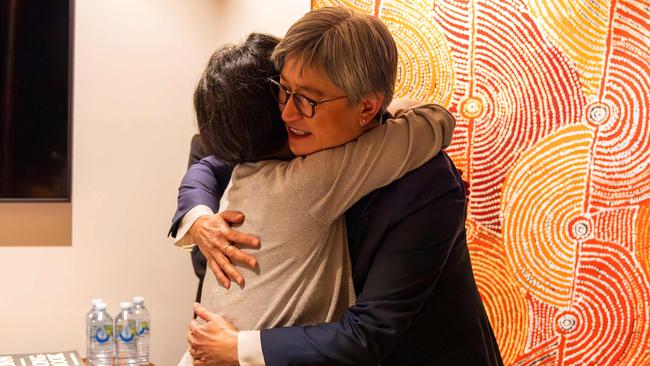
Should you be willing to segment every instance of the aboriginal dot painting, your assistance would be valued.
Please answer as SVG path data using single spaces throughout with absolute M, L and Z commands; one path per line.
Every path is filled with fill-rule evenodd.
M 396 94 L 445 105 L 457 118 L 454 142 L 447 151 L 471 183 L 468 222 L 468 240 L 476 279 L 506 365 L 650 365 L 650 0 L 582 0 L 334 1 L 316 0 L 312 7 L 340 5 L 379 17 L 390 29 L 401 53 Z

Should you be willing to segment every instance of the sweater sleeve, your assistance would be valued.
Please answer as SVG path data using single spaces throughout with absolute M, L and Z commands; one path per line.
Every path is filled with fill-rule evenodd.
M 455 122 L 454 117 L 442 107 L 431 104 L 421 104 L 409 109 L 398 110 L 396 117 L 362 135 L 356 140 L 335 148 L 323 150 L 307 156 L 294 159 L 286 167 L 287 184 L 294 189 L 296 198 L 300 199 L 308 213 L 323 224 L 329 224 L 339 217 L 358 200 L 370 192 L 397 180 L 410 171 L 419 167 L 436 155 L 444 148 L 450 144 Z

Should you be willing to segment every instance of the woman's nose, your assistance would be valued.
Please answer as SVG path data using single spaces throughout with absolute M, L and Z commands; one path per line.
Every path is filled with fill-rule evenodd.
M 287 102 L 284 106 L 281 116 L 284 122 L 289 122 L 298 120 L 302 118 L 302 115 L 298 110 L 294 102 L 294 100 L 293 96 L 290 96 L 287 101 Z

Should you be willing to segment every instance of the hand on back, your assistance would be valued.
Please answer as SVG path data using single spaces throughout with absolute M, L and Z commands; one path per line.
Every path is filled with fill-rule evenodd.
M 230 227 L 241 225 L 245 219 L 245 215 L 237 211 L 225 211 L 214 215 L 199 217 L 189 229 L 188 234 L 207 260 L 208 266 L 214 273 L 219 284 L 225 288 L 229 288 L 233 279 L 242 288 L 246 280 L 232 263 L 239 263 L 254 269 L 258 266 L 255 257 L 241 251 L 240 246 L 253 248 L 260 248 L 260 242 L 258 238 L 235 230 Z

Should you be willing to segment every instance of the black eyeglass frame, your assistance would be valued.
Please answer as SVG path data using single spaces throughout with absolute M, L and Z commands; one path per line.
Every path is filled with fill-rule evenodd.
M 273 78 L 267 78 L 274 98 L 278 103 L 284 106 L 288 103 L 290 98 L 294 97 L 294 104 L 298 112 L 303 116 L 307 118 L 313 118 L 315 114 L 315 107 L 320 104 L 346 98 L 347 95 L 319 101 L 314 100 L 299 93 L 290 91 L 276 80 Z M 301 107 L 302 103 L 301 100 L 307 101 L 311 107 L 311 114 L 309 115 L 304 112 Z M 283 93 L 287 98 L 282 103 L 280 96 Z

